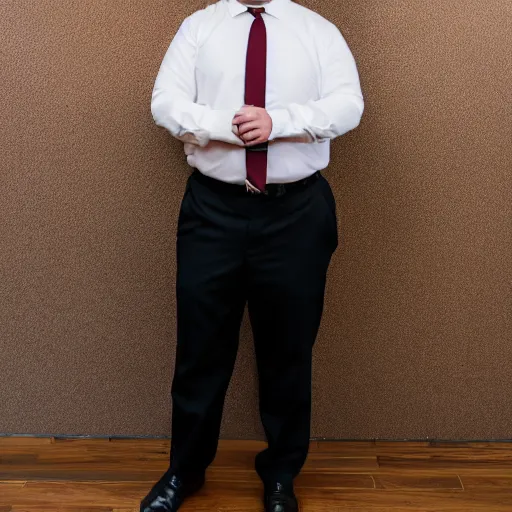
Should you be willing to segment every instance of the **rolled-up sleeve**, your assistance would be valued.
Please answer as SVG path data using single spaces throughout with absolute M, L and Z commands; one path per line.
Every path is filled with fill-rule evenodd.
M 268 111 L 273 123 L 273 127 L 269 140 L 280 138 L 290 138 L 303 142 L 320 142 L 326 139 L 331 139 L 346 133 L 359 125 L 364 109 L 364 103 L 356 63 L 347 43 L 339 30 L 335 25 L 331 24 L 327 37 L 322 37 L 322 42 L 320 46 L 321 82 L 321 91 L 320 98 L 303 104 L 291 103 L 282 108 L 274 109 Z
M 156 124 L 166 129 L 175 137 L 185 142 L 205 147 L 211 139 L 243 146 L 243 142 L 232 132 L 232 121 L 237 109 L 213 109 L 206 105 L 196 104 L 197 89 L 195 81 L 195 67 L 197 48 L 193 17 L 188 17 L 182 24 L 172 41 L 163 59 L 153 88 L 151 102 L 151 113 Z

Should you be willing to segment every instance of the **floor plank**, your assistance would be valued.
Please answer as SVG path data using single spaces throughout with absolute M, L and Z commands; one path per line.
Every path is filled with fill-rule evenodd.
M 382 442 L 324 442 L 314 441 L 304 470 L 296 481 L 296 490 L 304 512 L 400 512 L 512 512 L 512 443 Z M 0 512 L 137 512 L 140 500 L 167 467 L 169 456 L 169 441 L 164 439 L 143 439 L 37 438 L 8 436 L 0 439 Z M 185 512 L 261 512 L 262 486 L 254 469 L 254 456 L 264 447 L 264 443 L 253 441 L 221 441 L 217 458 L 209 471 L 207 485 L 181 508 Z
M 376 489 L 416 490 L 418 489 L 427 490 L 441 490 L 445 489 L 452 490 L 464 490 L 461 480 L 457 475 L 438 475 L 434 476 L 418 475 L 392 475 L 381 474 L 374 476 Z

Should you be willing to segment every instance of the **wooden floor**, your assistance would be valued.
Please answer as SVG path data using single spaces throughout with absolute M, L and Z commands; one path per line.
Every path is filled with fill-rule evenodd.
M 468 512 L 475 511 L 512 512 L 512 443 L 415 443 L 385 442 L 313 442 L 308 462 L 296 483 L 298 497 L 304 512 L 369 511 L 375 512 L 404 511 Z M 169 442 L 163 440 L 80 439 L 11 437 L 0 437 L 0 512 L 133 512 L 138 510 L 139 501 L 167 467 Z M 208 482 L 204 489 L 182 507 L 182 511 L 215 512 L 261 512 L 261 486 L 253 469 L 253 458 L 263 445 L 258 442 L 221 442 L 219 454 L 208 475 Z

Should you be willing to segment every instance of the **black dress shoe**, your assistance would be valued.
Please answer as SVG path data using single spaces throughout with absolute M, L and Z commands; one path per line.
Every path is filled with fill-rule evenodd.
M 188 481 L 184 482 L 175 475 L 166 472 L 160 479 L 151 489 L 146 497 L 142 501 L 140 507 L 140 512 L 173 512 L 177 511 L 187 497 L 196 492 L 203 486 L 205 480 L 204 476 L 197 478 L 192 481 Z
M 286 487 L 279 483 L 273 484 L 275 485 L 265 487 L 265 493 L 264 497 L 265 507 L 265 512 L 298 512 L 298 503 L 292 486 Z

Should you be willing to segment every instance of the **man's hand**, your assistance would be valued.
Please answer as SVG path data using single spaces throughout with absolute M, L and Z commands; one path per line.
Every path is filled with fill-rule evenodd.
M 244 105 L 235 115 L 233 119 L 233 132 L 248 146 L 256 145 L 262 143 L 267 142 L 272 130 L 272 120 L 265 108 Z

